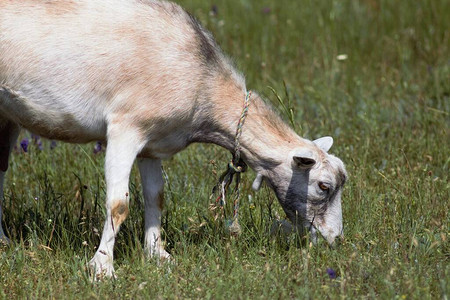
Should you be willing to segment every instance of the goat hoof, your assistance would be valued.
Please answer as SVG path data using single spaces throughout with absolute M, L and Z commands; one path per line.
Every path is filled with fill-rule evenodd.
M 93 281 L 100 281 L 104 279 L 109 278 L 116 279 L 114 268 L 112 262 L 112 258 L 104 251 L 98 251 L 95 255 L 91 260 L 88 265 L 89 270 L 92 277 Z

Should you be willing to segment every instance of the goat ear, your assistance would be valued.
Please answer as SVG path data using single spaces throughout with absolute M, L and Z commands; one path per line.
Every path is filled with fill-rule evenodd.
M 308 169 L 312 168 L 315 164 L 316 162 L 311 151 L 307 150 L 308 151 L 304 151 L 296 153 L 293 157 L 293 160 L 297 167 L 304 169 Z
M 260 188 L 262 183 L 263 177 L 264 176 L 259 173 L 258 173 L 252 185 L 252 189 L 256 191 L 258 191 Z
M 329 136 L 325 136 L 327 137 L 322 137 L 313 141 L 319 148 L 325 152 L 328 152 L 331 147 L 333 144 L 333 138 Z

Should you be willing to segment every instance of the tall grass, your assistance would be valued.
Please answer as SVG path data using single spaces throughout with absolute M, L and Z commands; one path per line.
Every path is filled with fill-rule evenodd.
M 133 169 L 130 185 L 131 193 L 130 216 L 123 225 L 115 248 L 117 280 L 94 284 L 90 282 L 84 266 L 98 245 L 104 217 L 105 185 L 103 179 L 103 153 L 92 154 L 93 145 L 78 146 L 60 144 L 50 151 L 50 141 L 43 141 L 43 151 L 32 145 L 26 154 L 18 147 L 13 153 L 5 188 L 3 225 L 14 244 L 0 249 L 0 298 L 223 298 L 394 298 L 447 299 L 449 294 L 449 243 L 450 79 L 450 4 L 445 0 L 401 1 L 375 0 L 347 1 L 258 1 L 254 0 L 212 1 L 186 0 L 179 3 L 200 19 L 247 77 L 247 87 L 260 91 L 303 136 L 311 139 L 331 134 L 336 141 L 331 151 L 344 160 L 350 177 L 343 196 L 345 242 L 335 251 L 324 246 L 312 247 L 295 235 L 270 234 L 273 222 L 284 217 L 276 199 L 268 187 L 255 194 L 250 188 L 254 173 L 248 172 L 243 179 L 240 218 L 243 234 L 237 238 L 228 236 L 222 221 L 210 207 L 209 194 L 229 157 L 226 151 L 211 145 L 194 145 L 164 163 L 166 208 L 163 217 L 164 240 L 176 263 L 162 265 L 146 260 L 142 251 L 143 231 L 143 202 L 137 170 Z

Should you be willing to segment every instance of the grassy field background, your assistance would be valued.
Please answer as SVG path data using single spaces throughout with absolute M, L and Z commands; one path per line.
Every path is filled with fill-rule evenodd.
M 13 244 L 0 249 L 0 298 L 121 298 L 306 299 L 366 298 L 375 299 L 448 299 L 450 292 L 449 202 L 450 124 L 450 3 L 444 0 L 400 1 L 378 0 L 343 1 L 280 0 L 276 1 L 239 0 L 227 1 L 187 0 L 178 2 L 193 14 L 212 32 L 221 46 L 247 77 L 247 86 L 263 94 L 296 129 L 300 135 L 311 139 L 330 134 L 336 141 L 331 151 L 346 163 L 349 179 L 343 194 L 345 241 L 338 249 L 329 249 L 322 241 L 318 247 L 312 247 L 297 236 L 270 235 L 272 223 L 285 217 L 273 193 L 267 187 L 256 193 L 250 187 L 255 174 L 249 171 L 243 178 L 240 218 L 243 234 L 236 239 L 228 235 L 221 220 L 210 208 L 209 194 L 229 158 L 229 153 L 213 145 L 194 145 L 164 163 L 166 208 L 163 217 L 164 239 L 176 263 L 158 266 L 155 261 L 148 261 L 143 254 L 143 202 L 137 168 L 132 171 L 130 216 L 122 227 L 115 248 L 115 263 L 118 279 L 93 284 L 84 268 L 98 246 L 104 217 L 105 184 L 103 178 L 104 151 L 93 155 L 94 144 L 80 146 L 58 143 L 52 150 L 50 141 L 42 140 L 42 151 L 25 131 L 20 138 L 31 139 L 27 154 L 18 145 L 13 154 L 5 187 L 3 225 Z M 279 94 L 286 106 L 290 102 L 294 113 L 289 118 L 268 86 Z

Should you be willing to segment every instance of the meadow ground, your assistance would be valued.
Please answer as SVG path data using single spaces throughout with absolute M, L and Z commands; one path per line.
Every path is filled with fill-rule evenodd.
M 224 229 L 224 220 L 210 210 L 209 194 L 229 158 L 229 153 L 213 145 L 194 145 L 164 163 L 166 208 L 163 217 L 164 239 L 176 263 L 158 266 L 155 261 L 146 260 L 143 253 L 143 202 L 137 170 L 133 169 L 131 181 L 131 214 L 123 226 L 115 248 L 117 279 L 92 284 L 84 266 L 96 251 L 103 222 L 105 190 L 102 167 L 105 153 L 92 154 L 94 145 L 66 145 L 59 142 L 53 150 L 49 141 L 43 140 L 41 149 L 31 141 L 26 154 L 18 145 L 13 154 L 5 188 L 3 225 L 14 244 L 0 249 L 0 298 L 193 298 L 234 299 L 250 298 L 281 299 L 367 298 L 388 299 L 448 299 L 450 292 L 449 202 L 450 122 L 450 3 L 444 0 L 400 1 L 379 0 L 339 1 L 284 0 L 272 1 L 243 0 L 227 1 L 184 0 L 178 2 L 196 16 L 214 35 L 224 51 L 234 58 L 237 66 L 246 75 L 248 87 L 260 91 L 296 129 L 300 135 L 311 139 L 330 134 L 336 141 L 331 151 L 346 163 L 349 177 L 343 196 L 345 240 L 338 249 L 329 249 L 322 241 L 317 248 L 297 236 L 269 235 L 272 223 L 283 216 L 280 206 L 268 187 L 254 193 L 250 187 L 255 175 L 251 170 L 243 178 L 240 220 L 243 231 L 239 238 L 230 237 Z M 272 87 L 281 98 L 282 106 L 268 86 Z M 30 138 L 29 133 L 23 133 L 19 139 Z

